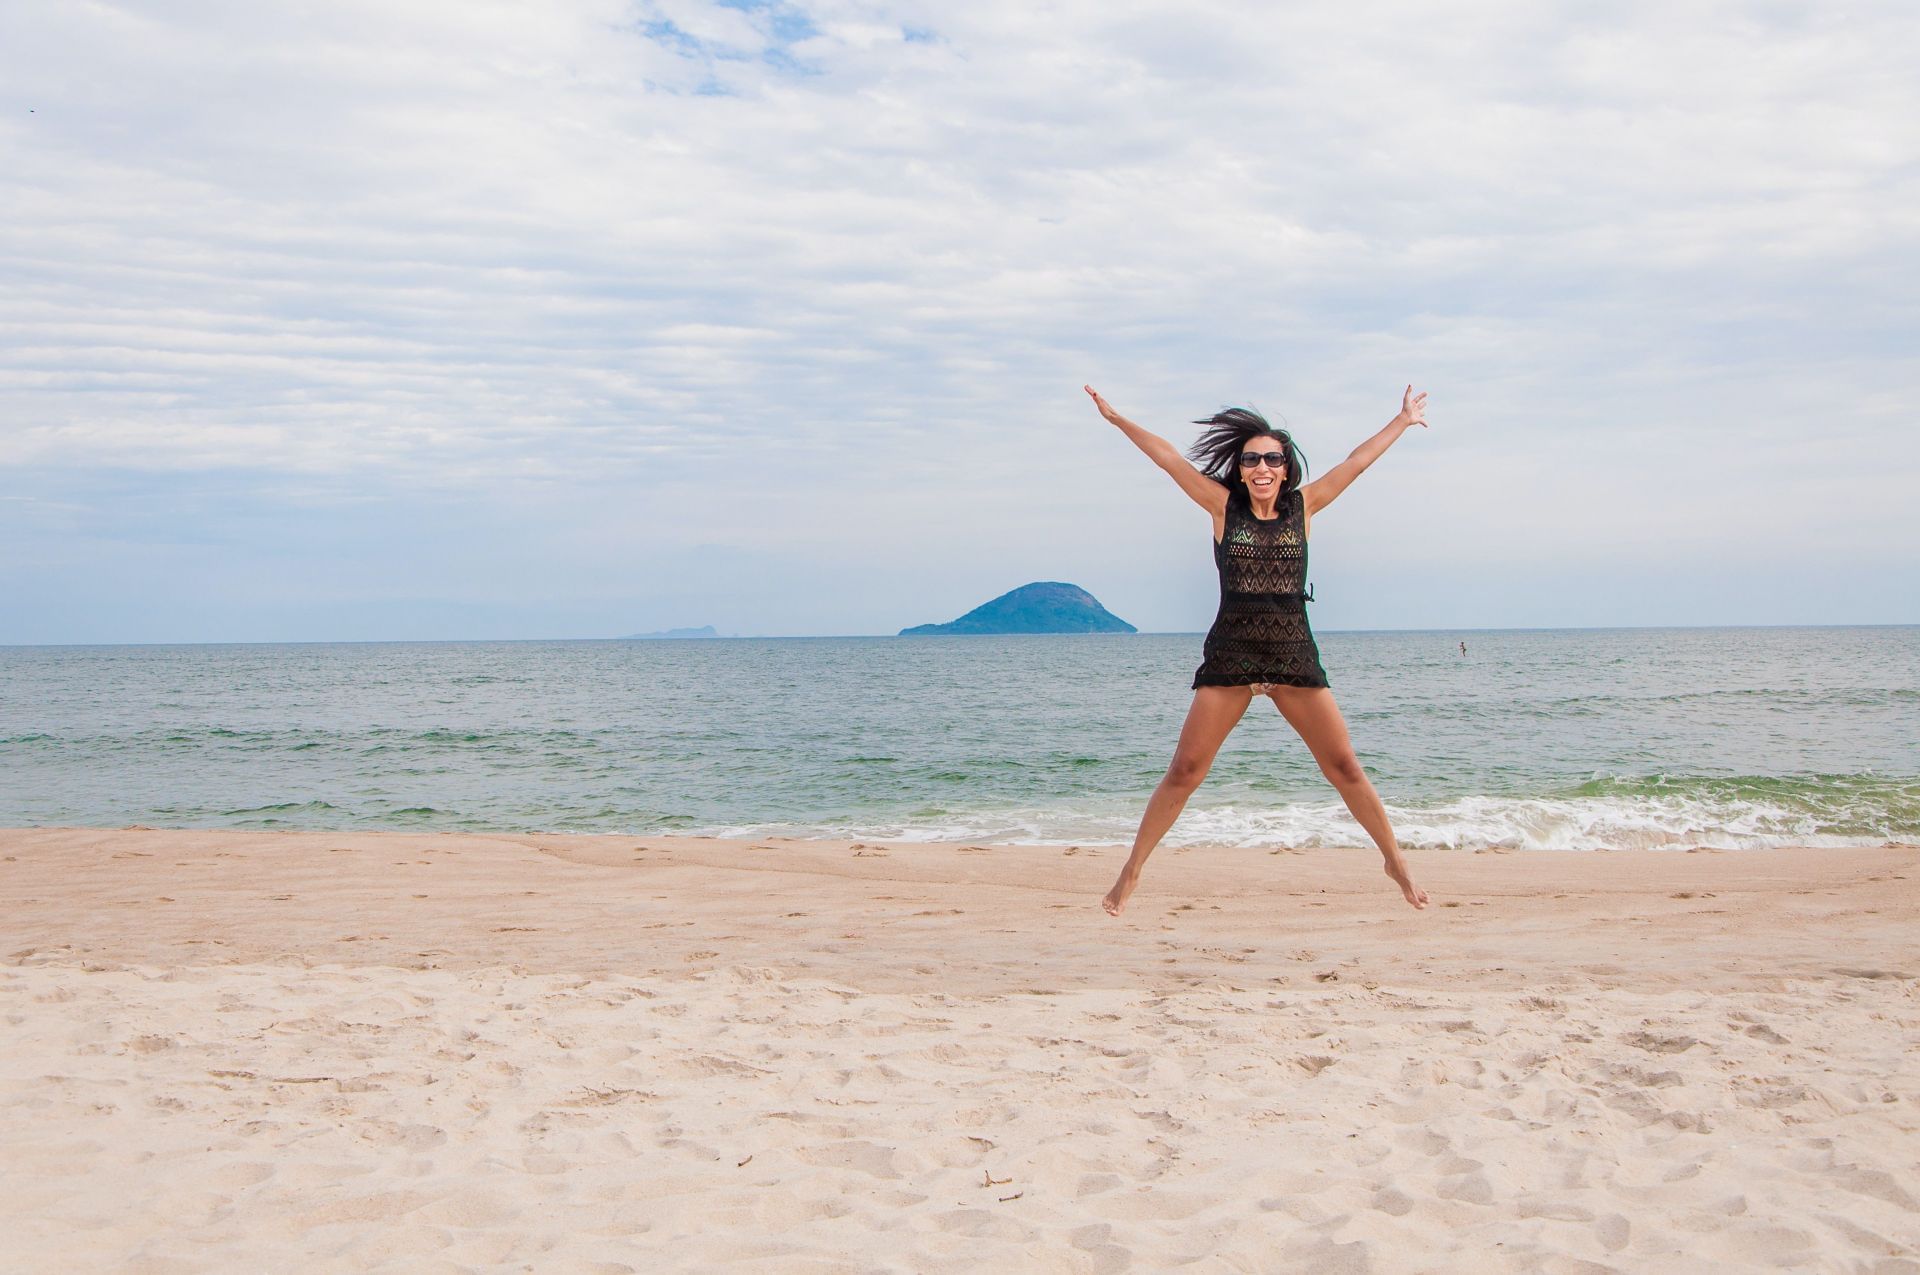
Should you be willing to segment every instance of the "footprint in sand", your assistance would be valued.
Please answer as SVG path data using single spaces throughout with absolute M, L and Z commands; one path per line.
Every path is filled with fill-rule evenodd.
M 895 1164 L 896 1150 L 866 1141 L 853 1140 L 819 1147 L 798 1148 L 795 1153 L 798 1158 L 817 1168 L 853 1170 L 883 1180 L 898 1179 L 902 1176 Z
M 425 1124 L 374 1120 L 366 1122 L 352 1131 L 354 1135 L 371 1144 L 411 1151 L 422 1151 L 446 1142 L 446 1135 L 440 1128 Z
M 1413 1210 L 1415 1202 L 1408 1194 L 1395 1188 L 1385 1188 L 1376 1193 L 1371 1202 L 1371 1207 L 1376 1210 L 1394 1216 L 1404 1216 Z
M 1433 1187 L 1433 1194 L 1440 1199 L 1458 1201 L 1471 1204 L 1488 1205 L 1493 1204 L 1494 1194 L 1491 1183 L 1483 1172 L 1469 1171 L 1455 1176 L 1443 1178 Z
M 1641 1031 L 1632 1033 L 1623 1037 L 1625 1043 L 1650 1052 L 1669 1054 L 1683 1052 L 1701 1043 L 1697 1038 L 1681 1035 L 1670 1036 Z
M 273 1177 L 277 1170 L 274 1165 L 263 1162 L 243 1162 L 226 1165 L 208 1172 L 202 1180 L 208 1185 L 229 1190 L 237 1190 L 256 1185 Z

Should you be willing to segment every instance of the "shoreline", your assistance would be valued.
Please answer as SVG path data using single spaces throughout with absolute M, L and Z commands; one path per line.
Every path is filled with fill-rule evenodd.
M 983 918 L 1030 941 L 1029 959 L 977 963 L 973 976 L 1087 985 L 1087 956 L 1096 952 L 1101 976 L 1159 974 L 1134 938 L 1183 930 L 1256 945 L 1338 937 L 1339 959 L 1397 979 L 1480 982 L 1502 968 L 1500 942 L 1555 925 L 1555 940 L 1531 956 L 1562 973 L 1606 965 L 1606 977 L 1656 976 L 1682 939 L 1693 974 L 1725 978 L 1817 977 L 1829 966 L 1839 932 L 1857 948 L 1887 889 L 1920 921 L 1920 849 L 1913 847 L 1578 851 L 1405 851 L 1432 906 L 1415 912 L 1382 874 L 1377 850 L 1164 847 L 1153 856 L 1125 916 L 1106 918 L 1097 905 L 1125 857 L 1125 847 L 707 837 L 69 828 L 0 830 L 0 899 L 19 949 L 59 943 L 82 917 L 111 923 L 80 950 L 93 960 L 186 961 L 280 956 L 415 968 L 504 964 L 587 974 L 660 965 L 656 948 L 699 970 L 746 962 L 915 990 L 916 980 L 878 970 L 875 951 L 843 952 L 819 933 L 828 914 L 867 928 L 872 942 L 910 933 L 902 949 L 916 954 L 935 934 L 969 942 Z M 704 919 L 690 948 L 647 926 L 692 908 Z M 603 930 L 597 960 L 574 949 L 575 928 L 625 923 L 644 928 Z M 384 908 L 379 927 L 340 925 L 343 907 L 361 916 Z M 754 883 L 784 903 L 740 905 Z M 1763 956 L 1743 927 L 1768 924 Z M 1632 931 L 1647 924 L 1673 941 L 1650 943 Z M 1295 969 L 1253 962 L 1276 978 Z
M 562 1269 L 971 1270 L 1152 1271 L 1197 1261 L 1208 1268 L 1350 1270 L 1920 1269 L 1920 1199 L 1908 1183 L 1920 1149 L 1920 849 L 1407 853 L 1432 907 L 1407 908 L 1369 850 L 1162 849 L 1121 919 L 1099 910 L 1122 849 L 588 836 L 0 829 L 1 1007 L 0 1265 L 77 1271 Z

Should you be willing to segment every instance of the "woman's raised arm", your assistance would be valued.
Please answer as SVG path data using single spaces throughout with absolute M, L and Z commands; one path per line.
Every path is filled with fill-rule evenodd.
M 1090 386 L 1083 386 L 1102 416 L 1118 428 L 1157 465 L 1169 474 L 1187 495 L 1217 518 L 1224 513 L 1227 501 L 1227 487 L 1200 472 L 1173 444 L 1120 415 Z
M 1404 393 L 1402 409 L 1389 424 L 1359 446 L 1344 460 L 1330 469 L 1326 474 L 1301 488 L 1306 511 L 1310 515 L 1326 507 L 1413 425 L 1428 427 L 1424 417 L 1427 395 L 1424 391 L 1416 395 L 1410 384 Z

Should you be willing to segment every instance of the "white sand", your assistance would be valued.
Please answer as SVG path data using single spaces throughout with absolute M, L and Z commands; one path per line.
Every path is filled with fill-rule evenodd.
M 1910 849 L 1703 854 L 1411 855 L 1435 907 L 1410 911 L 1364 852 L 1163 851 L 1121 921 L 1099 912 L 1118 851 L 633 839 L 43 830 L 1 832 L 0 1268 L 30 1271 L 378 1270 L 1243 1271 L 1920 1270 L 1920 853 Z

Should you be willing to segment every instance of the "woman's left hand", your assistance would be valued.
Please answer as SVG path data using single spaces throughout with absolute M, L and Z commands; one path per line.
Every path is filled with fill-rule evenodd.
M 1089 385 L 1084 385 L 1083 389 L 1090 395 L 1101 416 L 1108 421 L 1117 424 L 1120 418 L 1103 397 Z
M 1399 416 L 1406 425 L 1419 425 L 1424 428 L 1428 426 L 1424 418 L 1427 396 L 1425 391 L 1415 394 L 1412 386 L 1408 385 L 1403 396 L 1403 403 Z

